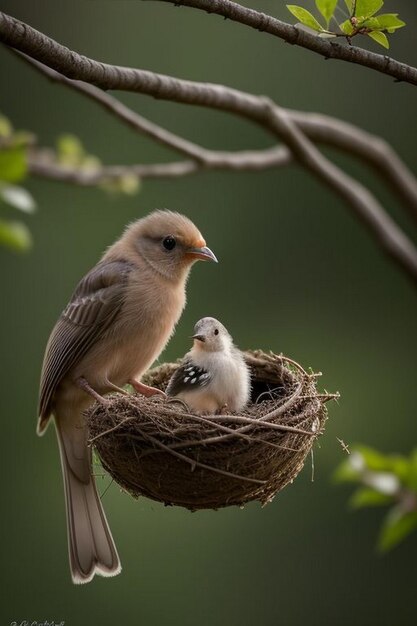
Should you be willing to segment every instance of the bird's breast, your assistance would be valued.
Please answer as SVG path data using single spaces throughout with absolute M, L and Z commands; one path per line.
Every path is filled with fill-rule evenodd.
M 89 353 L 80 365 L 78 374 L 86 377 L 95 389 L 105 391 L 107 381 L 122 387 L 132 378 L 139 378 L 159 356 L 171 336 L 185 304 L 185 288 L 168 289 L 160 287 L 151 289 L 144 285 L 132 283 L 121 310 L 111 328 L 101 340 Z

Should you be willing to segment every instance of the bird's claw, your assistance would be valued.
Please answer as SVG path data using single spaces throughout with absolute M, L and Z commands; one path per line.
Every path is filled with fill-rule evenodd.
M 157 395 L 159 395 L 166 399 L 166 394 L 161 390 L 154 387 L 149 386 L 142 383 L 133 379 L 128 381 L 132 386 L 136 392 L 146 397 L 151 397 Z

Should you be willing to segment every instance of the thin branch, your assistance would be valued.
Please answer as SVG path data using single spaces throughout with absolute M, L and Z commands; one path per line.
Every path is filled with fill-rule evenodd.
M 367 227 L 385 252 L 392 257 L 413 280 L 417 283 L 417 251 L 413 244 L 384 210 L 371 193 L 356 181 L 345 174 L 321 154 L 290 118 L 284 109 L 279 108 L 267 98 L 259 97 L 221 85 L 183 80 L 138 69 L 124 68 L 101 63 L 75 53 L 24 23 L 0 13 L 0 39 L 70 78 L 89 82 L 104 89 L 119 89 L 146 94 L 157 98 L 212 108 L 230 112 L 251 120 L 273 133 L 275 137 L 281 139 L 289 146 L 298 162 L 338 193 L 353 208 L 354 212 Z
M 351 124 L 323 114 L 300 112 L 286 109 L 292 120 L 311 140 L 331 146 L 348 152 L 357 157 L 372 167 L 381 180 L 390 186 L 391 190 L 401 199 L 414 219 L 417 219 L 417 181 L 414 175 L 391 146 L 385 140 Z
M 94 185 L 103 180 L 133 174 L 145 178 L 185 176 L 200 171 L 199 165 L 212 169 L 257 170 L 276 166 L 281 167 L 291 162 L 293 155 L 284 147 L 262 151 L 249 151 L 237 153 L 231 153 L 209 150 L 167 130 L 136 113 L 109 94 L 94 86 L 81 81 L 69 79 L 58 72 L 22 53 L 13 50 L 20 58 L 51 80 L 81 93 L 100 105 L 121 121 L 136 131 L 146 135 L 160 143 L 192 158 L 193 161 L 155 165 L 113 166 L 87 176 L 82 173 L 59 170 L 53 168 L 48 171 L 44 166 L 37 171 L 34 164 L 34 174 L 83 185 Z M 349 123 L 324 115 L 303 112 L 286 109 L 286 113 L 290 116 L 310 139 L 347 151 L 369 164 L 403 201 L 413 217 L 417 220 L 417 180 L 393 149 L 382 139 Z
M 12 50 L 23 60 L 42 74 L 52 81 L 66 86 L 88 97 L 111 113 L 134 130 L 152 138 L 156 141 L 177 151 L 184 155 L 201 162 L 209 162 L 211 152 L 171 132 L 152 122 L 135 112 L 115 98 L 93 85 L 77 80 L 72 80 L 25 54 Z
M 197 172 L 201 169 L 196 162 L 213 169 L 255 170 L 285 165 L 291 161 L 292 157 L 283 147 L 264 151 L 240 153 L 240 157 L 231 153 L 224 153 L 208 150 L 177 135 L 151 122 L 121 103 L 117 99 L 94 86 L 80 81 L 69 79 L 56 71 L 22 53 L 16 54 L 52 81 L 66 86 L 90 98 L 137 132 L 142 133 L 163 144 L 195 160 L 179 163 L 154 165 L 156 166 L 139 165 L 127 169 L 121 166 L 98 173 L 96 180 L 94 176 L 74 175 L 54 169 L 49 172 L 49 177 L 83 185 L 95 185 L 96 181 L 131 173 L 143 177 L 172 177 L 183 176 Z M 390 185 L 403 201 L 415 219 L 417 219 L 417 180 L 393 149 L 384 140 L 350 124 L 325 115 L 295 111 L 287 109 L 285 110 L 310 139 L 347 151 L 371 165 L 384 181 Z M 48 175 L 48 171 L 43 167 L 37 175 Z
M 416 281 L 417 277 L 417 250 L 413 243 L 385 211 L 368 189 L 344 172 L 322 154 L 301 131 L 286 112 L 272 103 L 270 108 L 271 112 L 271 118 L 275 121 L 277 131 L 285 142 L 291 147 L 293 153 L 299 162 L 348 202 L 358 218 L 374 235 L 385 252 L 398 262 Z
M 326 59 L 336 59 L 361 65 L 392 77 L 399 81 L 417 85 L 417 68 L 395 60 L 386 55 L 377 54 L 358 47 L 345 45 L 321 38 L 295 26 L 281 21 L 271 16 L 243 6 L 229 0 L 157 0 L 180 6 L 184 6 L 199 9 L 209 13 L 214 13 L 223 17 L 277 37 L 290 44 L 299 46 L 310 50 L 322 56 Z
M 43 178 L 87 187 L 96 186 L 111 179 L 119 179 L 128 175 L 133 175 L 142 178 L 175 178 L 185 176 L 209 169 L 218 170 L 247 171 L 255 171 L 284 166 L 291 162 L 292 158 L 291 154 L 285 146 L 280 146 L 257 151 L 242 151 L 236 152 L 210 151 L 210 165 L 195 161 L 179 161 L 168 163 L 104 166 L 85 170 L 61 165 L 52 158 L 51 151 L 39 149 L 30 149 L 28 156 L 28 169 L 31 174 Z

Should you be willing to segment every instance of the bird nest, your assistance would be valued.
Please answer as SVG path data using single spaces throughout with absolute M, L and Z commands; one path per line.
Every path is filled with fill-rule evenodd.
M 316 439 L 322 434 L 327 416 L 325 403 L 336 395 L 318 393 L 316 387 L 317 374 L 308 373 L 297 363 L 286 357 L 260 351 L 245 352 L 245 357 L 251 371 L 252 390 L 251 401 L 239 414 L 223 411 L 221 415 L 194 415 L 182 401 L 155 396 L 148 398 L 138 395 L 112 394 L 107 404 L 95 404 L 86 414 L 90 435 L 90 444 L 95 447 L 104 468 L 122 488 L 135 497 L 144 496 L 169 505 L 178 505 L 191 510 L 214 509 L 231 505 L 242 505 L 254 499 L 266 504 L 299 474 Z M 179 363 L 162 365 L 148 372 L 142 381 L 164 391 Z

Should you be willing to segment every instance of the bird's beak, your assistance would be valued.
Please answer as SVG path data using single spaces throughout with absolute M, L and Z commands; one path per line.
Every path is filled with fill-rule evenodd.
M 205 336 L 200 334 L 196 334 L 192 336 L 192 339 L 197 340 L 204 343 L 205 341 Z
M 209 261 L 218 262 L 217 258 L 211 250 L 208 247 L 204 246 L 202 247 L 192 247 L 187 250 L 186 254 L 191 257 L 198 259 Z

